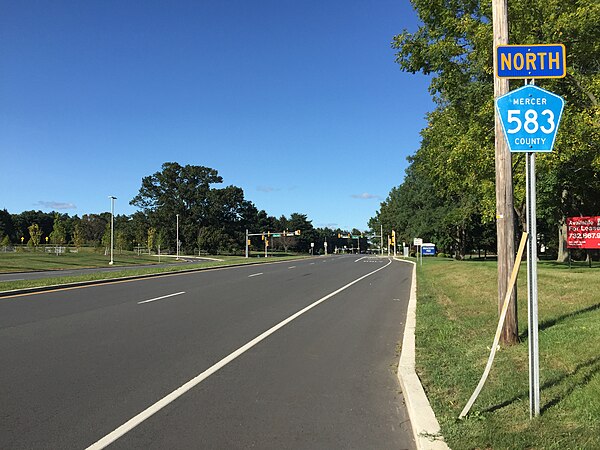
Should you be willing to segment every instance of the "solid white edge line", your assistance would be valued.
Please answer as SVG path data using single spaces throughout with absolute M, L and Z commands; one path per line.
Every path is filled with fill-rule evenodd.
M 247 343 L 212 366 L 149 407 L 132 418 L 87 448 L 86 450 L 99 450 L 103 449 L 163 408 L 216 372 L 278 330 L 297 318 L 318 305 L 366 278 L 388 267 L 392 262 L 391 258 L 386 265 L 364 275 L 316 301 L 269 329 Z
M 362 257 L 354 261 L 355 263 L 362 260 L 363 259 L 367 258 L 367 256 L 363 256 L 365 257 Z
M 182 291 L 182 292 L 175 293 L 147 300 L 138 302 L 138 304 L 143 304 L 156 301 L 159 300 L 175 296 L 183 294 L 185 294 L 186 293 Z
M 252 274 L 248 276 L 248 278 L 262 275 L 265 273 L 254 273 L 256 274 Z

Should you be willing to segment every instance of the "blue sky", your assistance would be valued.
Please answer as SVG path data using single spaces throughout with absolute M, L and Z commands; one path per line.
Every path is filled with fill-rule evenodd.
M 79 215 L 110 210 L 109 194 L 116 196 L 115 213 L 130 214 L 137 210 L 128 203 L 138 192 L 143 177 L 158 171 L 165 161 L 214 167 L 224 179 L 224 185 L 242 186 L 246 197 L 273 216 L 303 212 L 318 226 L 364 229 L 392 187 L 402 183 L 407 156 L 418 149 L 425 113 L 433 109 L 426 76 L 401 73 L 390 45 L 393 36 L 405 28 L 415 32 L 418 20 L 408 0 L 334 0 L 128 1 L 0 1 L 0 151 L 3 169 L 0 179 L 1 207 L 15 213 L 30 209 L 53 210 Z

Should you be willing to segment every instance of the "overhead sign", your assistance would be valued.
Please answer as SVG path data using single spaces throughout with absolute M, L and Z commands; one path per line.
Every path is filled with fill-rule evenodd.
M 600 216 L 591 216 L 587 217 L 573 217 L 567 218 L 567 248 L 592 249 L 600 249 Z
M 497 63 L 496 72 L 497 77 L 502 78 L 562 78 L 566 76 L 566 53 L 564 44 L 540 44 L 538 45 L 501 45 L 496 48 Z
M 511 152 L 548 152 L 552 151 L 557 131 L 564 107 L 564 100 L 559 96 L 533 85 L 527 85 L 508 93 L 496 99 L 496 107 L 509 148 Z

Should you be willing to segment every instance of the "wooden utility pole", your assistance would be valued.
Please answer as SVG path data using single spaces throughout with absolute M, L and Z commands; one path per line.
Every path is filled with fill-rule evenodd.
M 514 239 L 514 212 L 512 174 L 512 159 L 502 131 L 499 115 L 495 113 L 495 159 L 496 181 L 496 215 L 497 237 L 498 273 L 498 308 L 500 314 L 508 287 L 510 274 L 514 263 L 515 246 Z M 507 0 L 492 0 L 493 36 L 494 47 L 493 52 L 495 72 L 497 67 L 497 61 L 496 46 L 508 44 Z M 517 307 L 516 286 L 515 286 L 501 335 L 501 342 L 505 344 L 512 344 L 518 342 Z M 509 92 L 509 79 L 494 77 L 494 99 Z

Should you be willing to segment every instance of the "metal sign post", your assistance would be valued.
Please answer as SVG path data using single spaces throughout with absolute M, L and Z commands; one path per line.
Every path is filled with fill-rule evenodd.
M 565 102 L 561 97 L 537 87 L 532 79 L 529 85 L 525 79 L 525 86 L 496 99 L 496 106 L 510 151 L 515 152 L 526 152 L 526 216 L 528 240 L 527 247 L 528 321 L 529 370 L 530 418 L 538 416 L 540 412 L 539 357 L 538 322 L 537 254 L 536 198 L 535 153 L 552 151 Z
M 527 232 L 530 237 L 527 244 L 527 273 L 528 295 L 528 342 L 529 364 L 529 386 L 530 408 L 530 418 L 538 416 L 540 412 L 539 362 L 538 316 L 537 258 L 537 252 L 536 195 L 535 152 L 526 152 L 526 212 Z
M 538 416 L 540 412 L 539 361 L 538 316 L 538 297 L 537 274 L 537 250 L 536 207 L 536 186 L 535 163 L 535 153 L 529 151 L 526 156 L 526 211 L 527 231 L 530 238 L 527 245 L 527 266 L 528 296 L 528 336 L 529 358 L 530 410 L 530 417 Z

